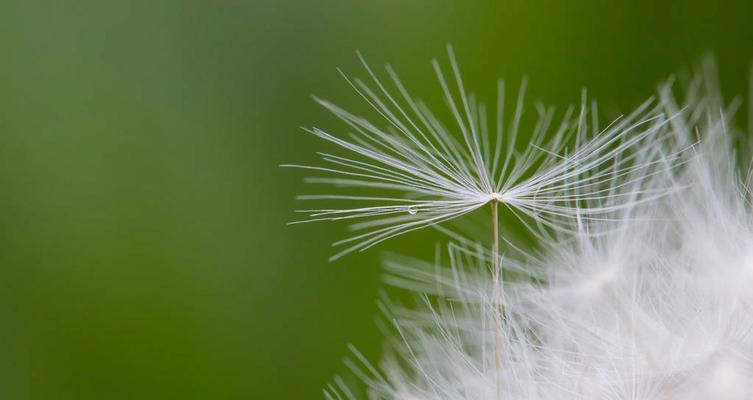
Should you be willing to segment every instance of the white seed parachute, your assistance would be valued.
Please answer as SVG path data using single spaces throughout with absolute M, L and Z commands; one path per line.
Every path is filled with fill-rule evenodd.
M 310 210 L 312 220 L 348 220 L 367 232 L 345 240 L 347 251 L 361 250 L 402 233 L 448 221 L 490 203 L 501 203 L 522 218 L 539 243 L 529 252 L 507 240 L 498 252 L 485 247 L 483 239 L 455 235 L 444 256 L 430 262 L 394 256 L 387 263 L 386 283 L 416 293 L 418 306 L 404 307 L 384 299 L 383 310 L 390 327 L 387 351 L 380 362 L 372 363 L 355 350 L 347 364 L 361 383 L 351 386 L 339 377 L 323 391 L 326 399 L 568 400 L 577 399 L 736 400 L 753 399 L 753 217 L 750 182 L 736 151 L 739 136 L 732 119 L 741 102 L 725 103 L 720 93 L 713 62 L 707 60 L 698 74 L 680 90 L 667 83 L 659 87 L 656 97 L 603 128 L 599 127 L 594 106 L 566 112 L 558 128 L 551 129 L 554 111 L 541 107 L 531 145 L 517 153 L 514 138 L 519 134 L 522 96 L 506 129 L 504 105 L 498 103 L 494 129 L 488 128 L 485 107 L 464 91 L 457 63 L 449 56 L 460 101 L 456 101 L 436 61 L 435 68 L 456 126 L 448 129 L 422 102 L 412 99 L 391 68 L 387 71 L 401 98 L 393 97 L 368 66 L 367 71 L 377 90 L 356 79 L 347 80 L 370 103 L 389 128 L 383 129 L 330 103 L 319 101 L 354 130 L 341 137 L 313 128 L 310 132 L 351 152 L 351 156 L 321 154 L 328 167 L 303 167 L 331 175 L 310 180 L 345 190 L 369 188 L 386 193 L 383 197 L 339 194 L 303 196 L 307 199 L 351 201 L 359 206 Z M 514 278 L 505 279 L 490 266 L 495 265 Z

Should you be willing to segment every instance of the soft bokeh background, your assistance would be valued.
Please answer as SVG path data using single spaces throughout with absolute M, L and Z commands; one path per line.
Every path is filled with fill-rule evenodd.
M 433 244 L 420 232 L 374 250 L 328 265 L 329 243 L 345 234 L 341 225 L 284 226 L 293 217 L 294 195 L 307 191 L 300 172 L 278 169 L 279 163 L 309 161 L 320 143 L 300 132 L 298 125 L 337 124 L 308 97 L 313 92 L 349 106 L 357 101 L 335 71 L 336 66 L 361 74 L 353 51 L 360 48 L 375 66 L 390 61 L 416 93 L 437 93 L 429 60 L 444 57 L 445 43 L 454 43 L 469 87 L 490 93 L 498 76 L 516 83 L 527 73 L 532 96 L 561 106 L 578 100 L 582 86 L 602 101 L 603 109 L 627 109 L 649 95 L 661 78 L 695 63 L 706 50 L 716 53 L 727 94 L 745 94 L 753 43 L 753 3 L 623 1 L 562 2 L 308 1 L 60 1 L 8 0 L 0 2 L 0 358 L 0 399 L 316 399 L 333 374 L 345 371 L 340 361 L 350 341 L 372 358 L 378 357 L 381 335 L 375 328 L 380 250 L 431 252 Z

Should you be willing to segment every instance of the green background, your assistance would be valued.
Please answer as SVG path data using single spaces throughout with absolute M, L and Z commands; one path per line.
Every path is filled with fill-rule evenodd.
M 334 69 L 339 66 L 363 76 L 353 50 L 361 49 L 373 65 L 392 62 L 412 91 L 432 95 L 437 87 L 430 64 L 432 57 L 444 58 L 446 42 L 455 46 L 468 86 L 490 94 L 498 76 L 516 83 L 527 73 L 532 96 L 560 106 L 578 101 L 582 86 L 602 102 L 602 109 L 627 109 L 648 96 L 663 77 L 692 65 L 707 50 L 717 55 L 727 95 L 745 94 L 753 45 L 752 2 L 729 3 L 709 2 L 572 2 L 306 1 L 4 1 L 0 2 L 0 346 L 0 399 L 304 399 L 320 397 L 320 389 L 333 375 L 344 371 L 341 360 L 350 341 L 373 359 L 378 357 L 381 337 L 376 325 L 380 251 L 432 252 L 431 234 L 418 233 L 330 264 L 330 243 L 346 234 L 342 225 L 284 226 L 294 216 L 294 195 L 311 191 L 302 182 L 303 173 L 276 167 L 283 162 L 309 162 L 322 144 L 301 132 L 298 125 L 340 127 L 310 99 L 311 92 L 358 109 L 356 99 Z

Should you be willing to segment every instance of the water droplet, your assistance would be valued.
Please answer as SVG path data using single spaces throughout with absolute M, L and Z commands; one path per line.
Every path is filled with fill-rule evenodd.
M 418 213 L 418 211 L 417 206 L 413 205 L 407 207 L 407 210 L 409 214 L 414 215 Z

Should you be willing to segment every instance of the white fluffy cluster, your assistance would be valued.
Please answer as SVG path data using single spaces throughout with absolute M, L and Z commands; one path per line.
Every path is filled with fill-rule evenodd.
M 709 63 L 686 87 L 685 93 L 679 101 L 669 83 L 659 88 L 658 107 L 647 111 L 642 120 L 663 121 L 650 134 L 662 137 L 625 152 L 630 134 L 609 145 L 621 152 L 610 152 L 611 172 L 582 170 L 559 183 L 568 192 L 568 207 L 555 225 L 532 223 L 540 248 L 528 254 L 509 243 L 501 248 L 501 265 L 507 276 L 497 291 L 490 271 L 492 252 L 463 238 L 448 247 L 448 256 L 431 263 L 396 257 L 387 263 L 389 284 L 416 292 L 422 304 L 414 308 L 385 303 L 385 314 L 394 327 L 388 353 L 375 368 L 354 349 L 355 359 L 348 364 L 363 383 L 361 390 L 352 389 L 339 378 L 324 390 L 327 399 L 476 400 L 734 400 L 753 399 L 753 217 L 748 180 L 740 173 L 734 142 L 737 134 L 730 119 L 739 103 L 725 104 L 718 91 L 713 64 Z M 495 337 L 501 338 L 501 346 L 495 346 Z

